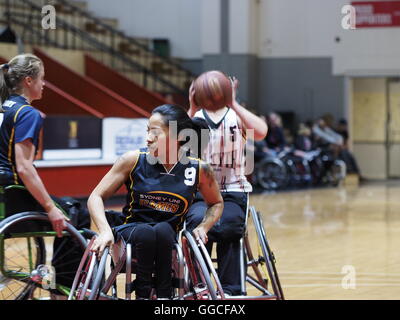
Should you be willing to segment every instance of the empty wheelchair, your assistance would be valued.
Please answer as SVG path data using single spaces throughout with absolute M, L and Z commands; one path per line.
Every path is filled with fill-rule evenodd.
M 49 299 L 53 297 L 68 296 L 70 289 L 80 258 L 86 247 L 87 243 L 86 238 L 92 234 L 89 230 L 78 230 L 69 223 L 61 238 L 57 238 L 48 219 L 47 214 L 43 212 L 29 211 L 21 212 L 14 206 L 28 207 L 35 200 L 24 187 L 17 185 L 4 187 L 0 186 L 0 300 L 13 299 L 19 300 L 30 299 Z M 10 199 L 14 199 L 13 204 L 10 204 Z
M 122 239 L 114 244 L 111 249 L 106 248 L 100 260 L 95 252 L 91 252 L 91 248 L 94 241 L 93 237 L 86 249 L 75 277 L 69 297 L 70 300 L 112 300 L 123 299 L 130 300 L 135 289 L 135 280 L 132 281 L 135 270 L 135 259 L 131 244 L 126 244 Z M 175 244 L 172 256 L 172 283 L 174 291 L 173 300 L 207 300 L 224 299 L 224 294 L 214 267 L 205 247 L 201 241 L 196 241 L 188 231 L 184 230 L 181 234 L 179 241 Z M 156 299 L 154 290 L 148 299 Z M 123 289 L 123 293 L 117 289 L 120 285 Z M 125 273 L 122 280 L 117 276 Z

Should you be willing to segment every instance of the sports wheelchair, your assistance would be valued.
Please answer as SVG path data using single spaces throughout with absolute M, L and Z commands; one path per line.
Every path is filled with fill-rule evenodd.
M 256 211 L 255 207 L 247 205 L 248 208 L 246 216 L 246 228 L 242 238 L 240 240 L 241 257 L 240 261 L 241 279 L 241 289 L 242 295 L 227 298 L 233 300 L 237 299 L 266 300 L 284 300 L 284 296 L 276 266 L 276 258 L 268 243 L 260 212 Z M 248 296 L 246 283 L 262 294 Z M 250 218 L 256 237 L 252 239 L 248 236 L 250 227 L 249 218 Z M 272 289 L 272 292 L 269 288 L 269 285 Z
M 126 244 L 123 239 L 114 244 L 111 249 L 106 248 L 100 260 L 95 252 L 91 252 L 91 248 L 93 244 L 95 237 L 93 237 L 86 249 L 75 277 L 69 297 L 70 300 L 116 300 L 122 298 L 117 289 L 118 285 L 117 276 L 121 273 L 125 273 L 125 284 L 124 282 L 125 299 L 131 300 L 132 293 L 135 289 L 135 281 L 132 281 L 132 274 L 135 273 L 135 267 L 136 259 L 132 255 L 133 250 L 131 244 Z M 224 299 L 223 291 L 211 261 L 204 246 L 201 241 L 195 241 L 193 237 L 188 231 L 184 230 L 181 234 L 179 243 L 175 243 L 172 256 L 172 277 L 174 293 L 173 299 L 202 300 L 214 300 L 218 298 Z M 149 299 L 156 297 L 153 291 Z M 106 268 L 108 262 L 110 267 Z
M 284 299 L 283 294 L 275 264 L 275 258 L 268 244 L 260 215 L 252 206 L 249 211 L 257 236 L 258 257 L 253 254 L 253 244 L 249 239 L 247 228 L 240 242 L 242 252 L 240 264 L 241 272 L 241 281 L 242 295 L 230 297 L 225 296 L 214 265 L 215 260 L 211 259 L 207 250 L 201 240 L 195 240 L 189 231 L 183 230 L 174 248 L 172 256 L 172 278 L 174 293 L 173 300 L 206 300 L 225 299 L 234 300 L 251 299 L 255 300 Z M 135 281 L 132 281 L 132 275 L 135 271 L 135 259 L 132 255 L 132 246 L 121 240 L 113 245 L 111 249 L 106 248 L 100 260 L 95 252 L 91 252 L 91 248 L 94 241 L 94 237 L 88 245 L 83 256 L 74 280 L 69 296 L 69 300 L 112 300 L 125 299 L 130 300 L 135 289 Z M 253 286 L 262 293 L 258 296 L 247 296 L 246 282 Z M 117 289 L 121 284 L 117 277 L 122 273 L 126 273 L 122 285 L 124 294 Z M 268 290 L 269 281 L 272 286 L 272 292 Z M 154 291 L 149 298 L 155 298 Z M 250 267 L 253 271 L 254 275 L 249 272 Z
M 27 211 L 26 208 L 37 208 L 37 203 L 24 186 L 17 185 L 0 186 L 0 300 L 13 299 L 13 300 L 40 299 L 46 300 L 68 296 L 73 279 L 82 254 L 87 246 L 87 239 L 93 237 L 93 232 L 87 229 L 78 230 L 71 224 L 67 223 L 67 229 L 63 231 L 63 237 L 57 238 L 46 213 L 37 211 Z M 56 203 L 63 213 L 68 216 L 66 211 Z M 11 199 L 14 199 L 13 204 L 9 204 Z

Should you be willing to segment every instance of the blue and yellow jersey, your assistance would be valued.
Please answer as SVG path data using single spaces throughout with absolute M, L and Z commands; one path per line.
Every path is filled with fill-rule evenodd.
M 163 165 L 155 161 L 146 149 L 141 149 L 140 154 L 130 173 L 129 177 L 125 183 L 128 191 L 127 198 L 127 203 L 123 210 L 126 217 L 125 223 L 138 222 L 144 222 L 155 223 L 165 221 L 169 222 L 176 231 L 179 231 L 182 227 L 185 216 L 189 208 L 193 201 L 195 193 L 198 189 L 200 173 L 200 162 L 201 160 L 189 157 L 182 158 L 176 163 L 174 167 L 167 171 Z
M 10 178 L 9 184 L 23 184 L 17 175 L 15 160 L 15 144 L 30 138 L 37 152 L 39 140 L 39 134 L 43 124 L 43 119 L 41 116 L 39 111 L 30 105 L 24 97 L 19 95 L 12 95 L 3 103 L 2 107 L 4 111 L 4 117 L 0 129 L 0 167 L 9 174 Z

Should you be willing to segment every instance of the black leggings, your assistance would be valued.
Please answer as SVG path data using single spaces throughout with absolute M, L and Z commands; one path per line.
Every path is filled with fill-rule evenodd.
M 137 259 L 136 278 L 136 297 L 145 298 L 149 298 L 152 287 L 152 276 L 153 270 L 155 270 L 156 280 L 156 292 L 158 298 L 170 298 L 172 294 L 172 278 L 171 273 L 172 251 L 176 237 L 176 233 L 168 222 L 161 222 L 156 224 L 138 223 L 127 224 L 116 228 L 117 235 L 122 237 L 126 242 L 132 244 L 133 254 Z

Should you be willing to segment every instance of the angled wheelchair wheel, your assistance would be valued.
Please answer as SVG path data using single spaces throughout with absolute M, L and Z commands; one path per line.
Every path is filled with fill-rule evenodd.
M 211 300 L 222 299 L 224 295 L 215 272 L 214 276 L 211 275 L 206 262 L 201 251 L 202 250 L 196 242 L 191 234 L 186 229 L 182 235 L 182 248 L 188 273 L 188 279 L 189 283 L 185 286 L 189 289 L 189 292 L 185 294 L 185 299 L 204 300 Z M 218 284 L 214 283 L 217 279 Z M 208 255 L 207 250 L 205 253 Z M 214 278 L 214 281 L 211 279 Z
M 93 237 L 88 244 L 85 250 L 75 275 L 74 279 L 69 296 L 68 295 L 68 300 L 82 300 L 85 298 L 87 289 L 88 289 L 88 284 L 91 280 L 94 269 L 94 265 L 96 262 L 96 255 L 93 253 L 91 251 L 95 237 Z
M 283 300 L 284 297 L 275 263 L 275 257 L 269 246 L 261 217 L 254 207 L 250 207 L 250 213 L 254 226 L 256 234 L 256 245 L 251 242 L 247 234 L 245 235 L 244 242 L 245 249 L 247 260 L 247 266 L 252 268 L 254 275 L 250 275 L 247 271 L 247 282 L 248 282 L 262 293 L 266 299 L 272 299 Z M 267 288 L 271 284 L 272 292 Z
M 78 251 L 83 252 L 86 246 L 86 240 L 73 226 L 68 224 L 62 238 L 56 238 L 56 234 L 53 230 L 46 214 L 37 212 L 24 212 L 6 218 L 0 224 L 0 299 L 48 299 L 68 295 L 70 288 L 66 282 L 75 275 L 74 263 L 79 263 L 80 255 L 74 255 L 78 261 L 67 259 L 70 253 Z
M 263 189 L 268 190 L 275 190 L 285 188 L 288 182 L 288 175 L 287 170 L 284 164 L 281 160 L 277 159 L 272 159 L 266 158 L 260 162 L 257 166 L 256 173 L 256 178 L 257 182 Z
M 333 163 L 328 172 L 328 179 L 332 185 L 336 187 L 337 186 L 345 179 L 346 175 L 346 165 L 344 161 L 339 159 L 336 159 Z
M 72 285 L 68 300 L 95 300 L 99 298 L 101 286 L 104 284 L 104 275 L 106 262 L 110 248 L 105 248 L 99 263 L 97 254 L 91 251 L 95 238 L 93 237 L 86 248 L 81 260 Z

